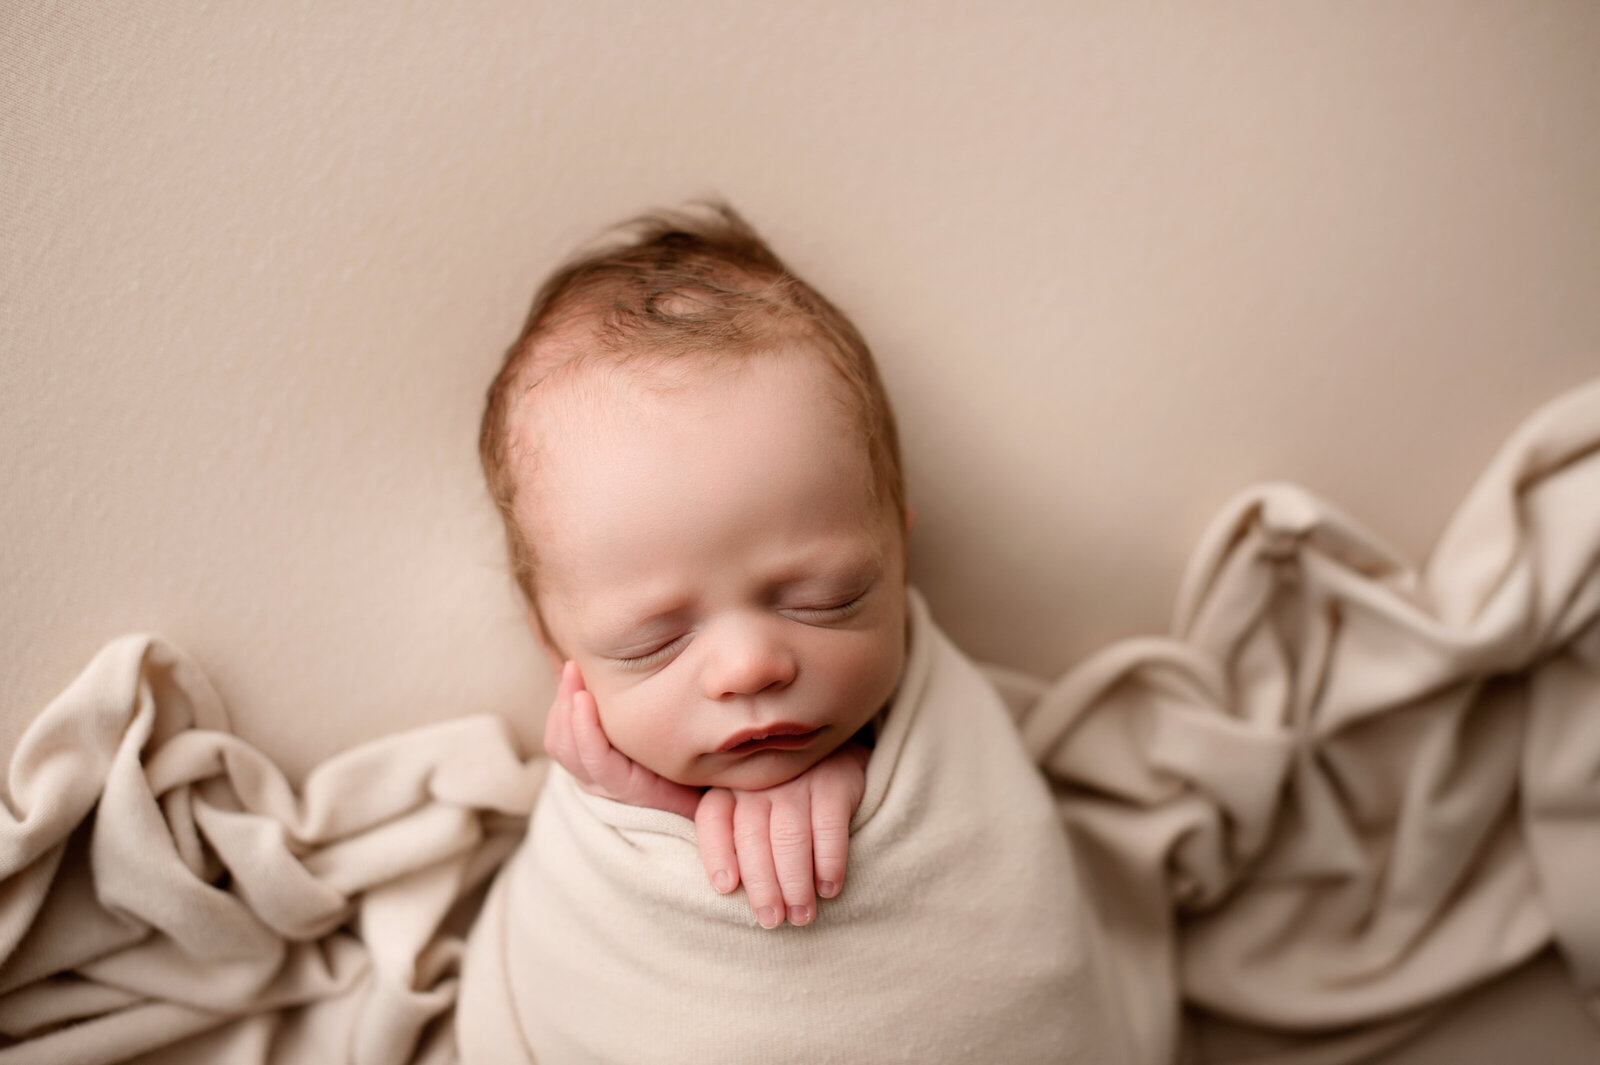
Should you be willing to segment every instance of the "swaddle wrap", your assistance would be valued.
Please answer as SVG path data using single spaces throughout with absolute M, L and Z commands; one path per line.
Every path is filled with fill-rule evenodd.
M 1076 871 L 1058 815 L 996 692 L 935 627 L 913 592 L 908 664 L 868 768 L 865 795 L 852 823 L 849 873 L 841 896 L 822 902 L 814 925 L 765 930 L 755 924 L 743 892 L 719 897 L 706 881 L 691 822 L 676 815 L 624 805 L 583 793 L 569 775 L 553 767 L 524 844 L 498 878 L 469 942 L 457 1023 L 464 1062 L 613 1062 L 630 1065 L 664 1062 L 1108 1062 L 1125 1060 L 1117 1004 L 1107 999 L 1099 934 L 1079 900 Z

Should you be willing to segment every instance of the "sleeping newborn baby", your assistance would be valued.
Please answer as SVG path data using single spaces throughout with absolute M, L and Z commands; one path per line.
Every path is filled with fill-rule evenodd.
M 484 463 L 534 632 L 562 675 L 545 736 L 553 766 L 522 846 L 499 876 L 469 941 L 456 1026 L 465 1061 L 618 1062 L 1122 1061 L 1120 1024 L 1097 928 L 1082 906 L 1067 837 L 995 691 L 938 631 L 906 580 L 907 509 L 892 413 L 865 341 L 834 306 L 794 276 L 731 209 L 636 222 L 629 238 L 572 262 L 548 280 L 491 390 L 481 438 Z

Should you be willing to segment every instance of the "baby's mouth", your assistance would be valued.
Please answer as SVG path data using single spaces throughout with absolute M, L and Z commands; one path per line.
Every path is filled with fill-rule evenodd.
M 718 749 L 718 753 L 746 754 L 762 750 L 796 750 L 806 746 L 823 730 L 798 723 L 781 722 L 759 728 L 746 730 L 733 736 Z

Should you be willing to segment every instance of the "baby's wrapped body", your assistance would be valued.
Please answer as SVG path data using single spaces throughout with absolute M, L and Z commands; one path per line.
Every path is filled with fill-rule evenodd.
M 683 817 L 590 796 L 554 767 L 523 846 L 501 875 L 472 934 L 463 977 L 459 1032 L 466 1062 L 612 1062 L 629 1065 L 663 1062 L 1110 1062 L 1122 1060 L 1120 1025 L 1097 928 L 1082 902 L 1071 852 L 1046 787 L 1026 755 L 995 690 L 932 624 L 924 604 L 912 593 L 910 657 L 867 771 L 865 796 L 852 823 L 850 871 L 844 893 L 823 905 L 815 925 L 764 930 L 755 923 L 742 896 L 719 896 L 707 886 L 691 823 Z

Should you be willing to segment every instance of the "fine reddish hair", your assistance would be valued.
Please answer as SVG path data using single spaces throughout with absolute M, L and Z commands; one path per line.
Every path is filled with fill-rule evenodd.
M 636 359 L 719 361 L 800 347 L 813 349 L 838 374 L 869 457 L 875 494 L 891 505 L 902 529 L 906 513 L 904 481 L 894 416 L 868 345 L 843 312 L 790 271 L 740 215 L 723 203 L 709 203 L 694 211 L 652 213 L 614 228 L 612 241 L 580 254 L 557 269 L 538 290 L 525 323 L 489 389 L 480 429 L 479 452 L 488 488 L 503 521 L 512 573 L 537 620 L 537 555 L 530 537 L 516 520 L 517 464 L 532 459 L 513 448 L 513 418 L 520 403 L 542 380 L 590 363 L 617 365 Z

